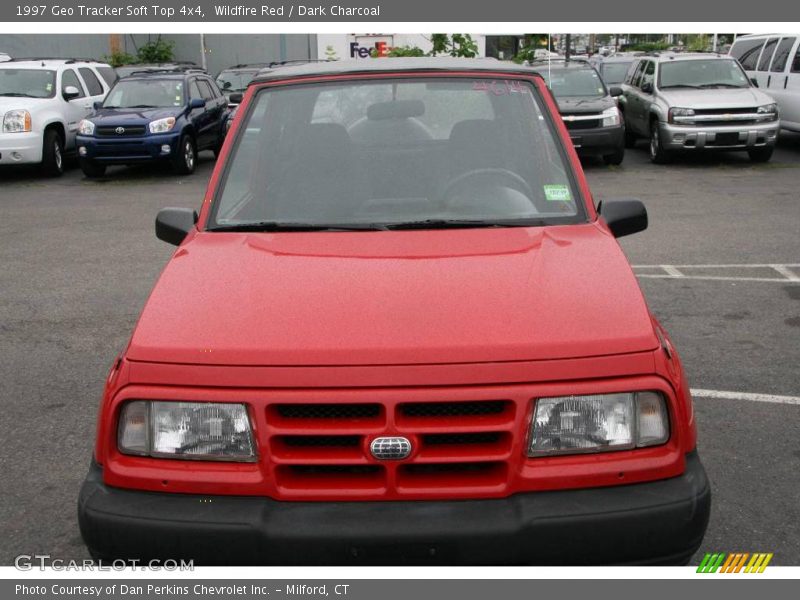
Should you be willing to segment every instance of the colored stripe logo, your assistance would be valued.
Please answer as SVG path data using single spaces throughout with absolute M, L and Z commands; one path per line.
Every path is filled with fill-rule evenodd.
M 703 559 L 697 569 L 696 573 L 763 573 L 773 556 L 773 553 L 733 553 L 729 554 L 723 553 L 706 553 Z

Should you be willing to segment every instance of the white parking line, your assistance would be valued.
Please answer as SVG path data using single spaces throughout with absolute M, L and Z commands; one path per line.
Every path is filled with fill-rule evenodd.
M 659 279 L 682 279 L 732 281 L 767 282 L 792 283 L 800 283 L 800 275 L 792 270 L 800 268 L 800 263 L 777 264 L 773 263 L 762 263 L 760 264 L 709 264 L 675 265 L 666 264 L 650 265 L 633 265 L 637 277 Z M 758 269 L 762 271 L 761 276 L 751 275 L 732 275 L 726 274 L 726 270 L 737 269 L 741 271 L 746 271 L 752 269 Z M 719 274 L 702 273 L 696 274 L 697 269 L 707 270 L 718 270 Z M 776 273 L 777 277 L 767 277 L 770 273 L 763 273 L 764 270 L 771 270 Z M 644 269 L 659 270 L 662 272 L 649 273 L 639 272 Z
M 781 404 L 800 405 L 800 397 L 796 396 L 791 396 L 751 393 L 714 390 L 696 389 L 691 389 L 690 392 L 695 397 L 740 400 Z

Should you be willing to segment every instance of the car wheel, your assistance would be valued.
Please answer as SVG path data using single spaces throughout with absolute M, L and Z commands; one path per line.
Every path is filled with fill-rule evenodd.
M 104 175 L 106 170 L 106 166 L 99 164 L 94 161 L 86 159 L 82 159 L 78 162 L 80 163 L 80 167 L 85 176 L 89 178 L 95 178 L 100 177 Z
M 606 165 L 620 165 L 623 161 L 625 153 L 625 148 L 620 146 L 615 152 L 611 154 L 603 155 L 603 160 Z
M 774 149 L 773 145 L 768 147 L 759 148 L 748 150 L 748 154 L 752 162 L 767 162 L 771 159 Z
M 45 175 L 53 177 L 57 177 L 63 175 L 64 169 L 63 142 L 58 132 L 54 129 L 50 129 L 45 132 L 43 144 L 43 153 L 41 166 Z
M 660 132 L 658 122 L 654 120 L 651 122 L 649 150 L 651 162 L 658 164 L 662 164 L 669 161 L 669 155 L 668 151 L 664 149 L 662 145 Z
M 185 175 L 193 173 L 196 167 L 197 159 L 197 149 L 196 144 L 192 136 L 185 134 L 181 138 L 175 155 L 173 159 L 173 165 L 176 172 Z

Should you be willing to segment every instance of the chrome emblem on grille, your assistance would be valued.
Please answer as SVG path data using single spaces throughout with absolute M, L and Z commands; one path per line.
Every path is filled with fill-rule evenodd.
M 116 133 L 121 135 L 125 133 L 125 128 L 123 127 L 117 127 L 115 130 Z
M 379 460 L 399 460 L 407 458 L 410 454 L 412 449 L 411 443 L 407 438 L 398 436 L 396 437 L 379 437 L 374 439 L 370 445 L 370 451 L 373 457 Z

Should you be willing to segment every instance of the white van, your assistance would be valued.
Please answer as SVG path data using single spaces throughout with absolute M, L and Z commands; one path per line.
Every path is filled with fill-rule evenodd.
M 728 54 L 737 59 L 750 77 L 756 80 L 759 87 L 776 100 L 779 107 L 779 115 L 782 128 L 800 133 L 800 33 L 796 34 L 769 34 L 749 35 L 737 37 Z

